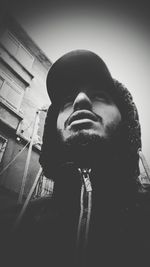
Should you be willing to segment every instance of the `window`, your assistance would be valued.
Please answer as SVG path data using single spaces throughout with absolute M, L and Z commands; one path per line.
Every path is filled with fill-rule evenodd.
M 12 86 L 9 82 L 5 81 L 4 81 L 1 87 L 0 92 L 0 98 L 4 99 L 4 101 L 5 101 L 15 109 L 16 109 L 18 112 L 20 107 L 23 94 L 23 93 L 22 89 L 17 86 Z M 1 76 L 0 79 L 1 80 L 2 80 Z
M 0 62 L 0 72 L 1 70 L 0 77 L 0 98 L 14 109 L 17 111 L 19 111 L 24 94 L 26 86 L 13 72 L 11 72 L 9 68 L 2 62 Z
M 1 89 L 4 82 L 4 79 L 0 76 L 0 87 Z
M 0 164 L 1 162 L 6 148 L 7 143 L 7 139 L 6 139 L 2 136 L 0 134 Z
M 34 57 L 32 55 L 19 41 L 10 31 L 6 31 L 3 36 L 1 40 L 1 42 L 7 51 L 12 55 L 27 69 L 31 69 L 34 59 Z
M 42 173 L 41 175 L 38 182 L 33 195 L 33 198 L 38 198 L 47 196 L 51 197 L 53 193 L 54 182 L 50 179 L 47 179 Z

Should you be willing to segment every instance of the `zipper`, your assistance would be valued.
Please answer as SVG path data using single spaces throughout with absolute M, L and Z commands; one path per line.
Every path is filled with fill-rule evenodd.
M 92 207 L 92 186 L 90 178 L 91 170 L 91 168 L 78 168 L 79 173 L 81 178 L 81 184 L 80 205 L 80 212 L 78 224 L 77 235 L 77 240 L 78 263 L 79 265 L 79 260 L 83 267 L 86 261 L 86 255 L 88 240 L 90 224 L 91 215 Z

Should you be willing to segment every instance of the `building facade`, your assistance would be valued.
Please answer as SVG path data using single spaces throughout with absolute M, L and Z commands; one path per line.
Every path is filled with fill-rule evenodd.
M 8 203 L 16 202 L 22 186 L 24 172 L 31 142 L 32 140 L 32 146 L 30 159 L 28 159 L 28 170 L 23 193 L 24 198 L 27 196 L 38 172 L 40 167 L 39 162 L 39 156 L 42 142 L 43 128 L 47 109 L 50 104 L 50 101 L 46 89 L 46 76 L 48 71 L 52 64 L 48 57 L 43 52 L 27 34 L 21 26 L 11 17 L 5 19 L 1 30 L 0 43 L 0 186 L 1 190 L 9 196 Z M 53 187 L 52 182 L 46 180 L 42 177 L 44 186 L 46 187 L 45 194 L 48 194 Z M 0 205 L 6 204 L 4 196 L 4 202 Z

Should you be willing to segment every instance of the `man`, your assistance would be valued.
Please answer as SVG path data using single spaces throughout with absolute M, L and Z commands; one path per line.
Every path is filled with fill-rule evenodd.
M 138 179 L 139 173 L 139 156 L 138 152 L 141 147 L 141 133 L 138 115 L 136 107 L 128 90 L 121 84 L 112 78 L 107 66 L 99 56 L 89 51 L 82 50 L 78 50 L 66 54 L 54 63 L 48 74 L 47 81 L 47 89 L 52 103 L 47 116 L 43 141 L 42 153 L 40 159 L 41 164 L 46 176 L 53 178 L 55 182 L 53 200 L 61 215 L 59 219 L 60 224 L 58 225 L 59 233 L 55 232 L 54 239 L 57 240 L 56 250 L 62 251 L 62 257 L 66 263 L 71 262 L 76 264 L 76 266 L 109 266 L 112 264 L 119 266 L 131 266 L 140 262 L 141 246 L 144 247 L 144 255 L 146 254 L 146 250 L 141 233 L 142 222 L 141 221 L 143 209 L 141 207 L 140 184 Z M 141 256 L 143 264 L 144 259 Z
M 23 221 L 18 231 L 15 235 L 17 245 L 13 251 L 13 257 L 16 252 L 28 265 L 39 266 L 46 263 L 50 266 L 117 266 L 146 266 L 146 257 L 149 245 L 149 234 L 148 230 L 149 216 L 148 193 L 143 193 L 141 184 L 139 182 L 139 150 L 141 146 L 141 133 L 137 109 L 128 90 L 120 83 L 112 78 L 107 66 L 99 56 L 92 52 L 84 50 L 77 50 L 66 54 L 56 61 L 51 68 L 47 77 L 47 90 L 52 102 L 47 115 L 44 132 L 42 149 L 40 160 L 45 176 L 54 180 L 54 191 L 52 200 L 45 200 L 29 206 Z

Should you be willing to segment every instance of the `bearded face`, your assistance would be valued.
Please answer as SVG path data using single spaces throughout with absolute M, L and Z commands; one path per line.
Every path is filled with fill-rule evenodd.
M 93 142 L 96 142 L 104 140 L 105 141 L 109 140 L 116 130 L 121 121 L 121 114 L 117 106 L 113 101 L 111 97 L 105 92 L 101 90 L 95 90 L 90 88 L 85 90 L 83 89 L 79 90 L 74 96 L 68 96 L 62 104 L 58 115 L 57 122 L 57 129 L 61 140 L 63 144 L 73 145 L 84 146 Z

